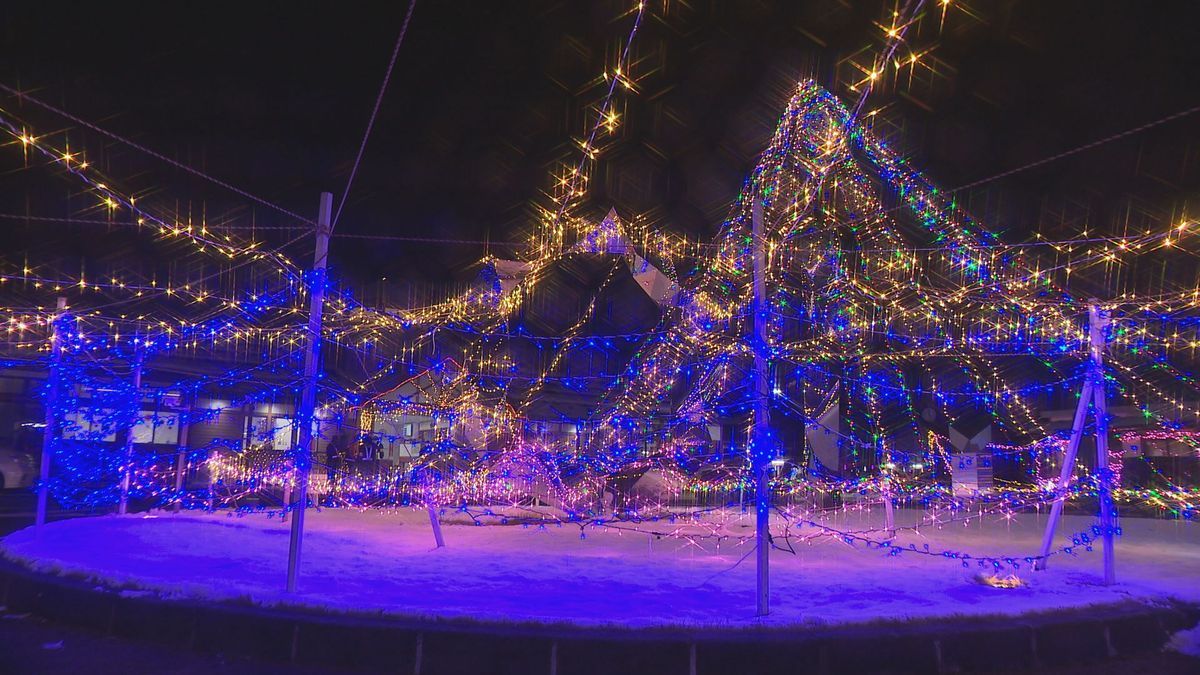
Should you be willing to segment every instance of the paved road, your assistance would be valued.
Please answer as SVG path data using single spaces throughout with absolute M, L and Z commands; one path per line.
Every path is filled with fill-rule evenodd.
M 210 673 L 236 675 L 278 674 L 283 675 L 311 675 L 352 672 L 264 662 L 240 657 L 192 652 L 141 641 L 112 638 L 91 630 L 50 623 L 33 616 L 13 614 L 0 606 L 0 675 L 77 675 L 125 675 L 129 673 L 147 674 L 196 675 Z M 1200 672 L 1200 660 L 1175 654 L 1157 654 L 1133 659 L 1121 659 L 1100 665 L 1037 672 L 1049 675 L 1194 675 Z M 0 490 L 0 537 L 33 524 L 36 499 L 28 490 Z M 47 516 L 50 521 L 85 515 L 52 508 Z

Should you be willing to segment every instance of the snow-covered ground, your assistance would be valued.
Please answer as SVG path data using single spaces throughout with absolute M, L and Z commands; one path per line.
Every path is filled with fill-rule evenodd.
M 447 547 L 437 550 L 424 511 L 375 512 L 324 510 L 308 514 L 298 594 L 284 593 L 289 526 L 265 515 L 196 514 L 82 518 L 48 524 L 39 539 L 31 527 L 0 540 L 0 554 L 46 571 L 80 574 L 136 592 L 323 607 L 335 610 L 391 615 L 636 626 L 671 625 L 746 627 L 800 623 L 814 625 L 970 615 L 1015 614 L 1129 600 L 1152 602 L 1171 598 L 1200 603 L 1200 524 L 1183 522 L 1125 519 L 1116 550 L 1117 586 L 1100 586 L 1101 553 L 1097 551 L 1054 556 L 1048 571 L 1033 573 L 1024 563 L 1017 573 L 1025 585 L 1011 590 L 979 584 L 977 566 L 964 568 L 958 561 L 909 553 L 895 557 L 825 537 L 791 553 L 774 551 L 771 558 L 771 616 L 754 618 L 755 565 L 748 544 L 656 538 L 647 534 L 588 529 L 582 538 L 578 526 L 547 527 L 444 525 Z M 1036 553 L 1044 520 L 1032 516 L 902 534 L 899 543 L 984 554 L 1025 556 Z M 1091 518 L 1066 517 L 1060 532 L 1084 531 L 1091 525 Z M 724 530 L 736 534 L 750 533 L 751 515 Z M 842 527 L 862 526 L 863 515 L 848 514 L 835 524 Z M 912 512 L 899 512 L 898 524 L 917 517 Z
M 1171 636 L 1169 642 L 1165 645 L 1165 649 L 1200 658 L 1200 624 L 1188 630 L 1180 631 Z

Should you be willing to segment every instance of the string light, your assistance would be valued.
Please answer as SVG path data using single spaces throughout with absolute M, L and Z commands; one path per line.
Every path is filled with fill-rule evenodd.
M 775 474 L 770 485 L 784 523 L 775 545 L 783 548 L 825 536 L 895 556 L 919 554 L 997 569 L 1032 564 L 1034 558 L 893 547 L 885 532 L 831 527 L 817 505 L 836 495 L 865 495 L 864 509 L 897 500 L 929 509 L 923 527 L 965 523 L 1097 495 L 1091 475 L 1061 487 L 1042 474 L 1063 444 L 1036 412 L 1080 383 L 1079 362 L 1086 345 L 1076 288 L 1100 270 L 1188 252 L 1195 229 L 1186 217 L 1139 235 L 1006 244 L 968 217 L 953 197 L 940 190 L 873 133 L 858 114 L 871 89 L 890 72 L 916 67 L 927 54 L 905 37 L 916 19 L 895 13 L 880 27 L 888 45 L 849 89 L 862 93 L 850 108 L 812 81 L 801 82 L 716 239 L 700 243 L 612 213 L 599 222 L 578 213 L 593 168 L 622 122 L 615 96 L 637 90 L 630 55 L 646 6 L 639 2 L 617 63 L 599 79 L 608 85 L 587 135 L 577 140 L 579 162 L 556 170 L 534 234 L 516 261 L 485 257 L 477 283 L 439 303 L 401 309 L 370 307 L 332 284 L 324 338 L 333 356 L 357 363 L 362 377 L 322 380 L 325 422 L 362 440 L 419 445 L 418 455 L 404 467 L 364 472 L 316 462 L 329 477 L 313 488 L 326 505 L 381 508 L 428 504 L 461 509 L 478 522 L 567 523 L 671 536 L 730 538 L 723 521 L 750 488 L 745 432 L 711 438 L 710 426 L 742 426 L 748 412 L 747 363 L 758 349 L 771 357 L 773 409 L 804 433 L 829 437 L 852 466 L 810 466 L 806 475 Z M 22 147 L 83 181 L 94 204 L 118 223 L 229 266 L 246 264 L 243 286 L 218 278 L 145 279 L 125 270 L 89 277 L 27 265 L 0 273 L 0 283 L 41 299 L 49 292 L 104 300 L 59 317 L 47 304 L 0 307 L 4 344 L 52 371 L 48 387 L 62 393 L 51 407 L 64 432 L 53 439 L 58 470 L 49 488 L 65 504 L 94 508 L 113 503 L 120 474 L 132 474 L 131 496 L 206 508 L 240 507 L 243 499 L 291 486 L 295 472 L 286 448 L 272 447 L 276 433 L 290 434 L 294 423 L 184 450 L 187 462 L 206 468 L 212 484 L 174 488 L 174 454 L 137 453 L 132 461 L 106 449 L 111 438 L 142 425 L 141 399 L 174 391 L 251 390 L 220 405 L 149 418 L 149 424 L 195 425 L 252 405 L 295 397 L 305 328 L 302 317 L 313 281 L 277 248 L 236 235 L 242 230 L 164 216 L 99 176 L 80 153 L 1 114 L 0 125 Z M 1114 314 L 1106 384 L 1163 428 L 1119 436 L 1196 443 L 1184 419 L 1200 419 L 1196 379 L 1166 357 L 1197 348 L 1199 290 L 1166 280 L 1150 295 L 1131 286 L 1101 301 Z M 964 498 L 930 475 L 952 473 L 956 447 L 917 412 L 925 401 L 943 422 L 957 411 L 981 412 L 1008 441 L 987 449 L 1022 466 L 1028 480 Z M 552 336 L 534 335 L 520 314 L 565 265 L 600 259 L 610 262 L 603 280 L 579 303 L 580 315 Z M 604 293 L 635 269 L 670 288 L 654 325 L 608 336 L 588 333 Z M 181 354 L 251 363 L 157 387 L 132 388 L 126 371 L 134 354 L 145 359 Z M 1200 495 L 1168 480 L 1165 490 L 1121 486 L 1115 494 L 1191 520 Z M 766 252 L 767 344 L 750 343 L 753 252 Z M 614 481 L 654 470 L 667 487 L 659 498 L 620 502 Z M 552 384 L 578 396 L 589 412 L 550 419 L 532 408 Z M 514 519 L 477 504 L 521 505 L 535 499 L 558 510 Z M 615 367 L 570 374 L 573 355 L 613 355 Z M 418 418 L 426 439 L 377 431 Z M 1079 532 L 1057 554 L 1090 547 L 1099 531 Z M 50 324 L 59 328 L 63 358 L 51 366 Z M 752 206 L 764 209 L 764 240 L 751 235 Z M 155 311 L 122 313 L 133 302 Z M 281 501 L 265 507 L 283 514 L 290 507 Z

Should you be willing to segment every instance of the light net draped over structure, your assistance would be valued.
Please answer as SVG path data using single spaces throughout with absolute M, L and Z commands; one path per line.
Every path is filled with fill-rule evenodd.
M 623 76 L 615 70 L 578 166 L 565 168 L 529 246 L 511 258 L 484 257 L 476 282 L 443 300 L 397 307 L 372 305 L 287 257 L 287 245 L 269 250 L 225 224 L 183 222 L 115 188 L 56 136 L 38 137 L 6 113 L 0 121 L 25 160 L 50 166 L 85 186 L 114 225 L 151 240 L 174 260 L 170 277 L 108 264 L 101 276 L 6 263 L 8 368 L 49 372 L 43 391 L 55 471 L 46 485 L 63 504 L 96 507 L 130 499 L 197 507 L 289 512 L 297 466 L 308 466 L 297 446 L 303 347 L 316 336 L 324 361 L 313 425 L 312 503 L 323 506 L 459 508 L 478 524 L 568 522 L 688 537 L 736 537 L 721 520 L 750 501 L 756 469 L 767 464 L 775 546 L 790 546 L 799 525 L 852 542 L 886 546 L 896 529 L 891 519 L 859 530 L 834 527 L 823 516 L 831 511 L 907 505 L 926 510 L 919 524 L 965 521 L 1073 500 L 1085 503 L 1112 482 L 1116 502 L 1190 520 L 1198 494 L 1160 471 L 1138 484 L 1121 482 L 1137 446 L 1163 439 L 1195 451 L 1198 387 L 1190 371 L 1197 342 L 1195 279 L 1137 273 L 1191 260 L 1191 222 L 1166 223 L 1132 234 L 1072 242 L 1008 243 L 969 218 L 953 193 L 942 192 L 874 134 L 867 119 L 811 80 L 800 83 L 726 220 L 711 242 L 686 238 L 610 210 L 601 219 L 581 216 L 580 200 Z M 1106 466 L 1080 462 L 1076 480 L 1057 479 L 1072 427 L 1054 421 L 1052 411 L 1073 408 L 1088 382 L 1141 426 L 1115 430 L 1121 443 Z M 310 335 L 304 317 L 316 285 L 329 290 L 321 334 Z M 1073 537 L 1066 551 L 1114 529 L 1107 525 Z M 71 291 L 82 297 L 53 312 L 47 298 Z M 978 559 L 1014 565 L 1042 556 L 1021 556 Z M 621 62 L 643 16 L 640 3 Z

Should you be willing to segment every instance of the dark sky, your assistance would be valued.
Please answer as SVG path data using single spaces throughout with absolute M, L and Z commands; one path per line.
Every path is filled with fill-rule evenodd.
M 8 7 L 0 34 L 1 80 L 294 211 L 315 215 L 318 192 L 342 190 L 407 4 L 393 3 L 215 2 L 105 3 L 26 2 Z M 340 232 L 512 240 L 531 224 L 531 208 L 557 162 L 576 159 L 570 140 L 582 133 L 602 89 L 595 79 L 629 32 L 631 1 L 506 1 L 420 1 L 340 227 Z M 935 49 L 915 77 L 880 91 L 867 108 L 885 106 L 876 123 L 943 187 L 962 185 L 1200 104 L 1200 3 L 1015 0 L 954 1 L 939 34 L 936 14 L 923 21 L 912 44 Z M 881 31 L 873 25 L 892 4 L 876 1 L 648 0 L 651 13 L 636 44 L 638 92 L 620 105 L 625 123 L 619 140 L 600 162 L 588 204 L 599 213 L 611 205 L 681 231 L 711 235 L 770 133 L 797 77 L 812 76 L 843 94 L 850 61 L 879 49 Z M 1038 229 L 1075 235 L 1085 221 L 1101 228 L 1177 215 L 1198 188 L 1200 114 L 974 190 L 963 199 L 976 215 L 1017 240 Z M 116 185 L 157 201 L 158 208 L 277 226 L 290 220 L 15 99 L 0 95 L 0 106 L 41 130 L 65 130 Z M 342 238 L 334 242 L 333 261 L 360 285 L 383 277 L 437 280 L 453 277 L 484 252 L 480 246 L 385 243 Z M 76 187 L 43 168 L 22 169 L 19 152 L 5 147 L 0 155 L 0 209 L 41 215 L 81 215 Z M 0 222 L 9 257 L 35 235 L 42 242 L 91 237 L 71 229 Z

